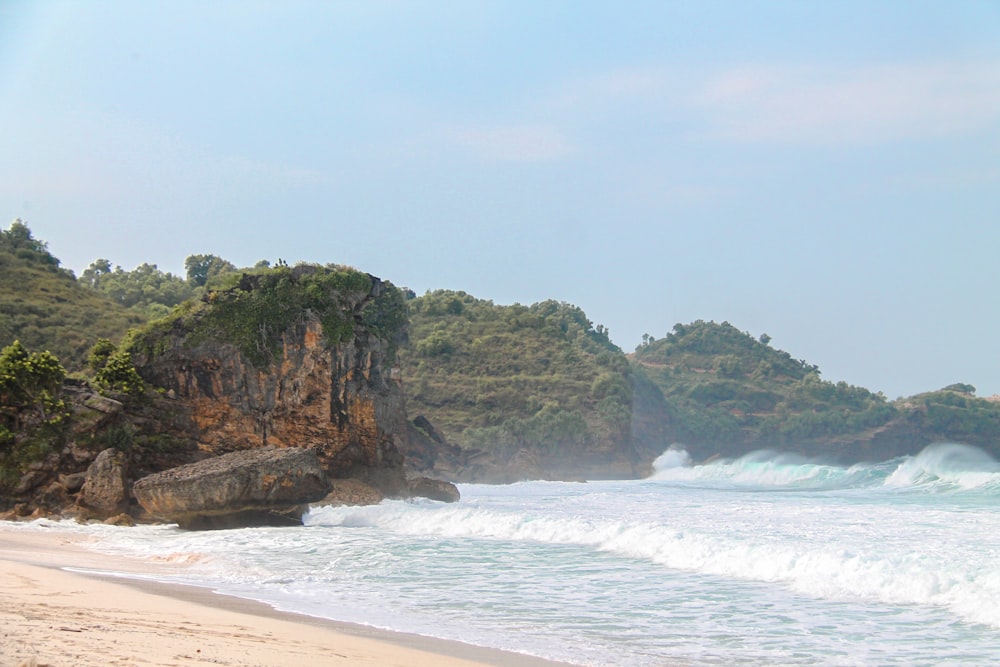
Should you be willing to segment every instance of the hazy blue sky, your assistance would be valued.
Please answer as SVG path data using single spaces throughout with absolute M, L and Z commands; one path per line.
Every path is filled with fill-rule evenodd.
M 660 338 L 678 322 L 724 319 L 821 368 L 824 378 L 862 385 L 894 398 L 960 381 L 975 384 L 981 396 L 1000 392 L 1000 259 L 1000 0 L 901 1 L 482 2 L 22 2 L 0 1 L 0 222 L 22 217 L 64 265 L 79 272 L 100 256 L 129 269 L 145 261 L 180 274 L 187 254 L 212 252 L 244 266 L 262 259 L 347 263 L 417 291 L 449 287 L 504 304 L 554 299 L 578 304 L 628 352 L 648 333 Z

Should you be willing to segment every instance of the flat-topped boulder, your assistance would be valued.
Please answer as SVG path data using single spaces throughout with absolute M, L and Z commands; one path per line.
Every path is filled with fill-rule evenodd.
M 307 504 L 324 498 L 331 489 L 331 482 L 322 468 L 313 449 L 267 447 L 235 452 L 166 470 L 140 479 L 133 486 L 133 495 L 147 512 L 158 519 L 178 523 L 182 528 L 195 529 L 224 528 L 266 525 L 299 525 Z

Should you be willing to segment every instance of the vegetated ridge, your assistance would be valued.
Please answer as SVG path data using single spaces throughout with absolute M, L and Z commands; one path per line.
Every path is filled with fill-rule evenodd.
M 351 495 L 366 497 L 425 495 L 442 499 L 455 499 L 455 487 L 407 475 L 400 452 L 415 429 L 409 424 L 394 367 L 397 344 L 405 337 L 406 309 L 401 292 L 388 282 L 345 266 L 283 265 L 231 273 L 197 299 L 186 301 L 164 317 L 132 330 L 118 344 L 99 338 L 90 350 L 86 368 L 69 377 L 54 354 L 26 349 L 17 339 L 0 351 L 0 511 L 12 509 L 16 516 L 70 511 L 87 518 L 104 508 L 123 508 L 141 519 L 142 512 L 128 498 L 132 483 L 147 474 L 221 454 L 272 446 L 313 449 L 327 476 L 367 484 L 348 488 Z M 103 485 L 117 490 L 118 497 L 88 502 L 88 490 Z
M 441 290 L 409 300 L 409 340 L 400 355 L 408 412 L 426 418 L 446 441 L 473 455 L 480 465 L 468 465 L 460 472 L 463 478 L 492 481 L 511 481 L 528 478 L 632 477 L 646 472 L 649 461 L 635 449 L 631 433 L 632 383 L 630 366 L 622 350 L 611 342 L 603 325 L 595 327 L 579 307 L 551 300 L 529 305 L 500 306 L 461 292 Z
M 47 350 L 56 356 L 65 367 L 71 370 L 81 370 L 86 364 L 88 352 L 98 338 L 118 339 L 131 327 L 141 324 L 146 318 L 140 313 L 128 309 L 78 282 L 71 271 L 61 267 L 58 259 L 51 255 L 45 242 L 35 239 L 23 221 L 15 220 L 8 230 L 0 230 L 0 349 L 18 339 L 27 349 L 39 351 Z
M 1000 404 L 975 397 L 975 389 L 963 383 L 893 402 L 864 388 L 822 380 L 819 369 L 725 322 L 679 324 L 661 340 L 649 337 L 628 356 L 575 305 L 554 301 L 503 307 L 460 291 L 434 291 L 421 296 L 347 267 L 259 263 L 243 270 L 213 255 L 192 255 L 186 260 L 187 278 L 170 275 L 147 263 L 130 272 L 98 259 L 77 280 L 19 220 L 0 235 L 0 349 L 0 485 L 13 495 L 50 498 L 49 507 L 66 500 L 62 476 L 79 473 L 106 446 L 128 453 L 136 475 L 208 455 L 271 444 L 320 447 L 327 469 L 388 487 L 401 485 L 401 453 L 411 471 L 456 481 L 504 482 L 530 478 L 570 479 L 644 476 L 654 458 L 669 446 L 685 447 L 699 460 L 769 448 L 842 461 L 883 460 L 942 441 L 971 443 L 997 454 L 1000 432 Z
M 663 435 L 683 444 L 697 458 L 738 455 L 762 448 L 794 452 L 843 462 L 878 461 L 915 452 L 934 442 L 951 441 L 976 445 L 996 454 L 1000 452 L 1000 403 L 974 397 L 975 387 L 960 383 L 891 403 L 881 394 L 842 382 L 833 383 L 821 379 L 819 368 L 770 346 L 770 337 L 765 334 L 756 339 L 728 323 L 698 321 L 687 325 L 679 324 L 661 340 L 647 337 L 631 357 L 635 376 L 643 382 L 644 392 L 638 421 L 665 429 Z

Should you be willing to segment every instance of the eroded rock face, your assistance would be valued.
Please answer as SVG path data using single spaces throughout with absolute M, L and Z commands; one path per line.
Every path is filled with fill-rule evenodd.
M 365 308 L 387 287 L 374 276 L 370 292 L 348 295 L 343 312 L 354 320 L 353 333 L 332 345 L 325 339 L 322 322 L 307 311 L 282 333 L 277 357 L 266 365 L 254 364 L 235 345 L 212 339 L 196 339 L 180 320 L 157 343 L 156 351 L 135 353 L 136 366 L 146 381 L 164 390 L 158 411 L 164 415 L 162 429 L 197 443 L 203 456 L 270 446 L 314 449 L 321 465 L 331 478 L 359 478 L 387 495 L 402 495 L 407 489 L 399 447 L 408 427 L 403 395 L 388 358 L 391 343 L 372 333 L 364 324 Z
M 322 499 L 331 489 L 330 481 L 321 467 L 314 450 L 267 447 L 227 454 L 171 469 L 142 478 L 133 485 L 133 493 L 142 507 L 153 516 L 191 529 L 265 525 L 286 525 L 300 523 L 306 504 Z

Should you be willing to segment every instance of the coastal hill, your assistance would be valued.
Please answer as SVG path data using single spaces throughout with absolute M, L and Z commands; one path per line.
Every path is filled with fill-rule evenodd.
M 0 348 L 18 340 L 29 349 L 51 351 L 68 369 L 77 370 L 85 366 L 88 352 L 98 338 L 118 339 L 131 327 L 137 326 L 147 319 L 140 313 L 132 311 L 78 282 L 73 273 L 60 266 L 60 261 L 49 252 L 45 242 L 34 238 L 29 228 L 19 220 L 15 220 L 8 230 L 0 230 Z
M 69 376 L 52 353 L 28 349 L 16 340 L 3 347 L 0 360 L 0 511 L 13 509 L 16 514 L 74 511 L 78 516 L 112 516 L 123 511 L 142 517 L 141 509 L 128 503 L 131 484 L 150 474 L 224 454 L 272 447 L 309 449 L 330 479 L 353 481 L 339 494 L 376 501 L 384 495 L 406 497 L 417 495 L 452 501 L 458 494 L 451 485 L 407 475 L 400 450 L 417 431 L 408 421 L 394 363 L 398 344 L 405 336 L 406 307 L 401 291 L 388 282 L 345 266 L 282 265 L 230 273 L 199 299 L 186 301 L 165 316 L 129 331 L 117 346 L 108 339 L 95 339 L 85 369 Z M 270 497 L 278 490 L 265 474 L 256 495 Z M 116 497 L 88 499 L 95 487 L 112 488 Z M 240 487 L 243 473 L 235 467 L 230 487 Z M 236 497 L 232 509 L 240 510 L 243 499 Z
M 557 301 L 501 306 L 460 291 L 433 291 L 421 296 L 349 267 L 266 264 L 243 270 L 213 255 L 190 255 L 185 278 L 165 274 L 149 263 L 127 272 L 99 259 L 76 279 L 21 222 L 16 221 L 0 235 L 0 496 L 7 507 L 31 497 L 38 507 L 58 508 L 79 491 L 79 476 L 107 447 L 127 454 L 133 478 L 212 455 L 270 445 L 314 447 L 332 476 L 358 478 L 390 494 L 409 492 L 407 474 L 456 481 L 505 482 L 531 478 L 572 479 L 643 476 L 667 446 L 684 447 L 697 461 L 770 448 L 841 462 L 886 460 L 943 441 L 968 443 L 1000 455 L 1000 403 L 975 397 L 975 388 L 961 383 L 894 402 L 860 387 L 823 380 L 818 368 L 724 322 L 679 324 L 661 340 L 648 337 L 628 356 L 577 306 Z
M 682 444 L 697 460 L 718 455 L 734 456 L 760 449 L 787 451 L 840 462 L 879 461 L 915 452 L 932 443 L 945 441 L 969 443 L 1000 455 L 1000 403 L 975 397 L 975 388 L 963 383 L 891 402 L 882 395 L 847 383 L 823 381 L 818 367 L 771 347 L 768 334 L 755 338 L 728 323 L 698 321 L 687 325 L 679 324 L 661 340 L 649 338 L 630 356 L 634 373 L 644 388 L 643 399 L 637 406 L 639 423 L 667 428 L 660 434 Z
M 531 305 L 500 306 L 459 291 L 433 291 L 409 301 L 409 343 L 401 349 L 400 359 L 408 411 L 412 416 L 424 416 L 447 442 L 460 448 L 481 464 L 467 466 L 458 473 L 464 478 L 491 481 L 514 481 L 527 478 L 633 477 L 645 471 L 650 461 L 634 448 L 631 436 L 632 396 L 631 368 L 623 352 L 611 342 L 603 325 L 595 327 L 579 307 L 549 300 Z

